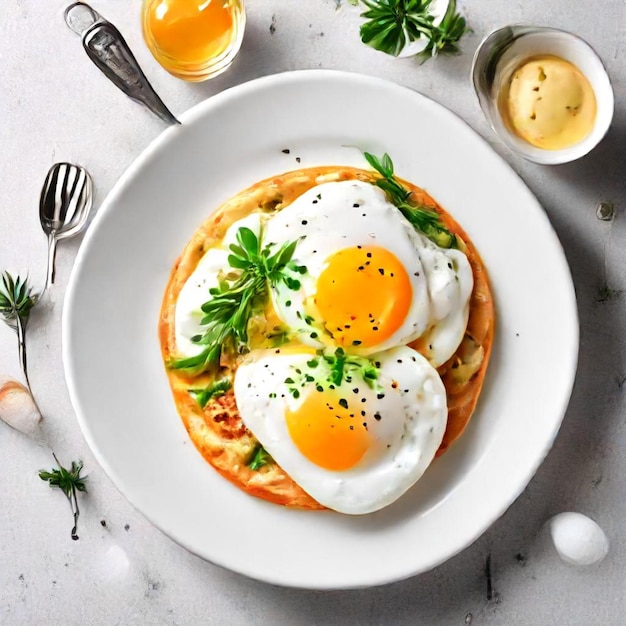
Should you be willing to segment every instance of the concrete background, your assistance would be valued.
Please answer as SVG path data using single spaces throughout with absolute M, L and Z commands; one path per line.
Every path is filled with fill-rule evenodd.
M 198 86 L 177 81 L 160 68 L 143 45 L 139 21 L 140 1 L 93 0 L 93 5 L 121 29 L 156 89 L 176 114 L 220 91 L 255 77 L 291 69 L 333 68 L 377 75 L 411 87 L 445 104 L 471 124 L 520 174 L 545 207 L 563 243 L 577 289 L 581 327 L 579 370 L 572 400 L 554 448 L 526 490 L 503 517 L 471 547 L 430 573 L 380 588 L 346 592 L 321 593 L 271 587 L 212 566 L 180 548 L 152 526 L 124 500 L 94 460 L 80 432 L 67 395 L 62 369 L 60 325 L 63 297 L 79 241 L 61 243 L 57 260 L 58 280 L 49 303 L 34 315 L 29 330 L 31 381 L 46 415 L 48 437 L 64 462 L 81 457 L 90 476 L 90 495 L 81 499 L 80 542 L 69 539 L 70 509 L 60 493 L 46 488 L 35 471 L 50 464 L 47 452 L 0 423 L 0 624 L 395 624 L 616 625 L 626 623 L 626 559 L 624 478 L 626 465 L 624 334 L 626 330 L 624 218 L 626 203 L 626 3 L 622 0 L 519 0 L 468 0 L 461 5 L 474 31 L 463 42 L 464 55 L 420 66 L 413 60 L 394 60 L 363 45 L 358 38 L 359 13 L 344 0 L 249 0 L 247 33 L 237 63 L 223 76 Z M 83 54 L 79 40 L 62 22 L 62 0 L 4 0 L 0 5 L 0 269 L 29 274 L 35 285 L 43 283 L 46 249 L 37 214 L 40 187 L 51 163 L 66 159 L 84 164 L 94 176 L 97 208 L 120 175 L 148 143 L 164 129 L 161 122 L 124 97 L 100 75 Z M 468 78 L 472 55 L 481 38 L 496 27 L 517 21 L 558 27 L 578 33 L 601 54 L 616 90 L 616 113 L 610 133 L 594 152 L 579 162 L 557 167 L 543 167 L 526 162 L 508 152 L 489 130 L 470 88 Z M 586 570 L 568 567 L 553 554 L 540 528 L 551 515 L 568 509 L 583 512 L 597 520 L 611 539 L 610 555 L 599 565 Z M 0 327 L 0 374 L 20 375 L 14 336 L 5 326 Z M 618 217 L 611 223 L 595 218 L 599 201 L 614 201 Z M 493 589 L 489 595 L 484 565 L 490 557 Z M 613 291 L 610 300 L 602 297 L 607 286 Z

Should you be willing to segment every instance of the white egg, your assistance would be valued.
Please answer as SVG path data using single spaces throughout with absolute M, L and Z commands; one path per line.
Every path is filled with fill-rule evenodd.
M 281 282 L 272 289 L 273 304 L 279 317 L 287 327 L 299 334 L 300 341 L 314 347 L 331 346 L 338 343 L 358 354 L 369 354 L 407 343 L 423 335 L 428 338 L 430 362 L 436 366 L 442 364 L 454 353 L 464 335 L 469 313 L 469 300 L 473 286 L 473 275 L 467 257 L 460 251 L 440 248 L 425 236 L 414 229 L 397 208 L 388 201 L 383 191 L 370 183 L 358 181 L 342 181 L 322 184 L 307 191 L 270 220 L 265 227 L 264 241 L 279 246 L 294 240 L 299 241 L 292 260 L 308 270 L 301 278 L 301 290 L 293 291 Z M 391 253 L 406 273 L 406 289 L 410 302 L 406 315 L 394 332 L 381 340 L 356 341 L 350 346 L 337 339 L 337 332 L 349 327 L 350 320 L 366 318 L 380 288 L 379 282 L 394 274 L 386 267 L 376 266 L 382 277 L 378 276 L 364 257 L 364 264 L 343 275 L 336 271 L 332 279 L 346 288 L 369 271 L 374 273 L 370 288 L 366 285 L 349 303 L 351 314 L 335 329 L 318 311 L 320 293 L 319 280 L 334 254 L 360 248 Z M 388 299 L 379 305 L 392 309 L 397 306 L 397 301 Z
M 548 521 L 547 525 L 555 548 L 560 557 L 568 563 L 581 566 L 592 565 L 602 560 L 608 552 L 609 544 L 605 533 L 595 521 L 580 513 L 572 512 L 565 512 L 555 516 Z
M 235 376 L 234 389 L 237 405 L 243 421 L 279 465 L 302 488 L 321 504 L 340 513 L 365 514 L 383 508 L 401 496 L 420 478 L 433 459 L 444 434 L 447 418 L 446 391 L 436 370 L 418 352 L 401 346 L 378 355 L 379 375 L 373 388 L 366 383 L 358 366 L 344 365 L 344 381 L 338 386 L 328 382 L 332 367 L 318 355 L 286 350 L 257 351 L 250 354 L 250 360 L 239 367 Z
M 203 328 L 200 323 L 205 314 L 201 310 L 201 306 L 212 298 L 208 290 L 218 286 L 220 275 L 231 270 L 228 262 L 229 246 L 236 243 L 236 237 L 238 230 L 242 227 L 247 227 L 258 236 L 261 229 L 261 217 L 258 213 L 254 213 L 238 221 L 228 229 L 219 247 L 209 249 L 200 260 L 196 268 L 184 284 L 178 296 L 175 313 L 175 335 L 177 350 L 179 354 L 187 357 L 194 356 L 200 353 L 205 346 L 190 341 L 193 337 L 201 333 Z

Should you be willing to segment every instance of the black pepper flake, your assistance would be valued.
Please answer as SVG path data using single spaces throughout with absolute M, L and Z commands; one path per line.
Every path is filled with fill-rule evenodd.
M 323 392 L 323 387 L 321 385 L 317 385 L 316 388 L 317 391 L 319 392 Z
M 364 266 L 360 266 L 356 269 L 358 269 L 358 271 L 362 271 L 364 270 Z
M 372 254 L 373 253 L 370 252 L 366 253 L 367 258 L 372 258 Z
M 354 430 L 354 426 L 352 425 L 350 425 L 349 428 L 350 430 Z
M 318 200 L 321 200 L 322 198 L 321 194 L 317 194 L 317 196 L 316 196 Z
M 317 198 L 316 200 L 315 198 L 312 202 L 313 204 L 317 204 L 318 202 Z
M 358 394 L 359 390 L 359 388 L 354 388 L 353 391 L 353 393 Z
M 378 394 L 377 395 L 377 399 L 381 399 L 384 398 L 385 394 L 384 393 L 380 393 Z
M 366 403 L 367 401 L 367 399 L 366 398 L 362 398 L 361 401 L 361 403 Z
M 341 398 L 339 401 L 339 405 L 345 409 L 349 408 L 348 407 L 348 404 L 346 399 Z
M 384 269 L 382 268 L 378 268 L 378 272 L 382 275 L 384 276 Z
M 316 332 L 312 332 L 311 334 L 310 332 L 310 336 L 312 339 L 316 339 L 318 336 L 318 334 Z
M 361 416 L 364 417 L 366 415 L 366 411 L 362 410 L 361 412 Z
M 283 148 L 282 153 L 286 154 L 290 154 L 290 150 L 288 149 L 284 149 Z
M 306 220 L 302 220 L 301 223 L 303 225 L 307 225 L 308 223 L 308 221 Z
M 277 354 L 281 353 L 280 352 L 280 349 L 276 349 L 275 352 Z
M 351 325 L 347 324 L 345 324 L 344 327 L 346 329 L 350 329 L 351 327 Z M 340 328 L 339 330 L 341 330 Z
M 374 331 L 378 331 L 379 329 L 377 326 L 373 326 L 372 329 Z
M 352 343 L 352 345 L 356 346 L 361 345 L 362 341 L 358 340 L 354 340 Z
M 299 163 L 301 162 L 301 158 L 300 157 L 296 157 L 296 162 Z
M 358 244 L 357 249 L 362 249 L 362 247 L 363 246 L 359 245 Z
M 381 366 L 381 362 L 377 361 L 375 363 L 375 367 L 378 368 L 382 367 Z
M 353 208 L 359 208 L 360 206 L 360 204 L 356 203 L 354 203 L 353 206 Z
M 407 394 L 411 391 L 409 389 L 405 389 L 404 392 L 406 394 Z
M 414 276 L 419 277 L 420 275 L 420 273 L 419 272 L 415 272 L 414 275 Z
M 380 413 L 376 412 L 374 415 L 374 418 L 378 421 L 380 421 L 382 419 L 382 415 L 381 417 Z
M 397 363 L 402 364 L 402 359 L 397 359 Z

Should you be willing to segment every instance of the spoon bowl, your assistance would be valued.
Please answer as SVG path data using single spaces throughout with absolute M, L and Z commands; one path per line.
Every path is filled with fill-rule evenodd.
M 55 265 L 56 247 L 59 240 L 66 239 L 74 236 L 81 231 L 85 224 L 92 206 L 93 194 L 93 185 L 90 175 L 83 167 L 69 163 L 62 162 L 55 164 L 50 168 L 41 192 L 39 212 L 41 226 L 48 239 L 48 255 L 46 281 L 43 292 L 55 281 Z

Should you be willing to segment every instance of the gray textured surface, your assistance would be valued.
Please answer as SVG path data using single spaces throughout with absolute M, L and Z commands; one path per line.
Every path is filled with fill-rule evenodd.
M 31 379 L 47 418 L 49 438 L 62 459 L 83 458 L 90 476 L 90 495 L 82 500 L 81 541 L 69 540 L 69 510 L 61 495 L 46 488 L 34 471 L 50 463 L 46 452 L 0 424 L 2 467 L 0 479 L 0 623 L 5 624 L 520 624 L 626 624 L 626 562 L 624 477 L 626 473 L 624 391 L 625 296 L 621 293 L 607 302 L 597 302 L 602 286 L 625 291 L 626 127 L 626 3 L 622 0 L 600 0 L 590 3 L 577 0 L 465 1 L 464 10 L 475 32 L 465 39 L 463 56 L 418 67 L 413 60 L 393 60 L 364 47 L 357 37 L 357 11 L 332 0 L 248 0 L 248 28 L 240 56 L 230 71 L 212 82 L 196 85 L 181 83 L 161 70 L 142 43 L 138 15 L 140 2 L 94 1 L 94 5 L 123 31 L 156 88 L 174 112 L 181 112 L 224 88 L 262 75 L 298 68 L 335 68 L 379 75 L 416 89 L 447 105 L 471 124 L 515 168 L 542 202 L 562 240 L 577 289 L 581 327 L 579 371 L 572 400 L 556 444 L 534 479 L 508 512 L 470 548 L 430 573 L 389 586 L 362 591 L 321 593 L 275 588 L 223 571 L 187 553 L 146 522 L 122 497 L 96 464 L 80 433 L 67 396 L 61 364 L 60 324 L 63 295 L 79 241 L 59 245 L 57 283 L 49 306 L 34 317 L 30 331 Z M 164 126 L 124 97 L 102 78 L 82 53 L 78 39 L 62 24 L 62 0 L 4 0 L 0 5 L 0 167 L 0 268 L 29 273 L 36 284 L 44 279 L 45 243 L 37 218 L 38 191 L 49 166 L 56 160 L 73 160 L 86 166 L 95 177 L 97 207 L 126 167 Z M 483 35 L 496 26 L 520 21 L 556 26 L 576 32 L 592 44 L 606 63 L 616 94 L 616 113 L 612 130 L 598 149 L 578 163 L 548 168 L 527 163 L 508 153 L 489 131 L 468 84 L 471 55 Z M 608 534 L 612 549 L 604 562 L 590 569 L 573 569 L 560 562 L 538 532 L 549 516 L 564 510 L 577 510 L 595 518 Z M 13 335 L 0 326 L 0 373 L 19 375 Z M 614 223 L 599 222 L 594 214 L 597 202 L 615 201 L 619 216 Z M 112 567 L 111 546 L 119 546 L 128 555 L 128 568 Z M 484 564 L 491 554 L 494 593 L 488 601 Z

